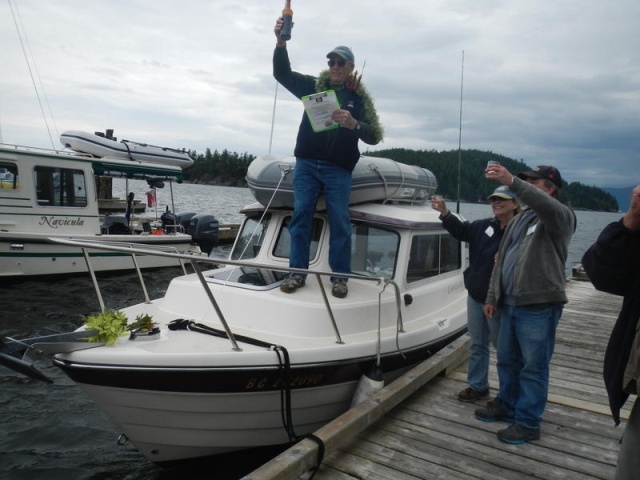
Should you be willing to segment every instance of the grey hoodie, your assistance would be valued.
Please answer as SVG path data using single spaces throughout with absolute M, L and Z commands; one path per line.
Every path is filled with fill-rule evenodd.
M 525 230 L 520 239 L 515 259 L 513 294 L 513 305 L 518 306 L 540 304 L 567 303 L 565 289 L 565 266 L 570 241 L 576 226 L 576 218 L 573 211 L 553 197 L 525 181 L 514 176 L 510 188 L 527 207 L 523 212 L 513 218 L 507 227 L 499 247 L 497 261 L 493 269 L 485 303 L 500 307 L 503 302 L 503 293 L 500 287 L 504 255 L 512 240 L 514 229 Z M 523 215 L 527 210 L 532 211 L 527 215 Z

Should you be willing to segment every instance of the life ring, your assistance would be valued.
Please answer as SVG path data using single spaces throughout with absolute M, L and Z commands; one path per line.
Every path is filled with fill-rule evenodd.
M 152 235 L 165 235 L 165 234 L 164 230 L 160 229 L 155 229 L 154 231 L 153 229 Z

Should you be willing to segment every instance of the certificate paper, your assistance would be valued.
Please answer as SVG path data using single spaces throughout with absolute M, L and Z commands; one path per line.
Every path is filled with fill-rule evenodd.
M 301 99 L 303 103 L 305 110 L 314 132 L 320 132 L 332 129 L 338 128 L 339 124 L 335 123 L 330 117 L 335 111 L 340 109 L 340 107 L 334 90 L 325 91 L 305 96 Z

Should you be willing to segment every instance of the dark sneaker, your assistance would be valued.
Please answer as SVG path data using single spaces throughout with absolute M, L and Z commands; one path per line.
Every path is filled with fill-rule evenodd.
M 458 395 L 458 399 L 463 402 L 471 403 L 489 396 L 489 388 L 482 391 L 477 391 L 469 387 L 461 391 Z
M 280 286 L 281 291 L 288 293 L 294 293 L 297 289 L 305 286 L 305 278 L 298 275 L 293 274 L 286 277 L 282 282 Z
M 517 424 L 513 424 L 507 428 L 497 432 L 498 439 L 505 443 L 517 445 L 530 441 L 537 440 L 540 438 L 540 428 L 530 428 Z
M 479 408 L 475 410 L 475 414 L 476 418 L 482 421 L 489 422 L 502 421 L 510 423 L 515 423 L 515 414 L 511 409 L 510 411 L 498 397 L 494 399 L 490 400 L 484 408 Z
M 332 295 L 335 297 L 340 298 L 344 298 L 346 297 L 348 293 L 348 289 L 347 284 L 345 280 L 344 280 L 339 279 L 334 282 L 333 281 L 332 290 Z

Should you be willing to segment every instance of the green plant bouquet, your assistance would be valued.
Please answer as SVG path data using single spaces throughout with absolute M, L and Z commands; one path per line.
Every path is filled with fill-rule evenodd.
M 85 327 L 89 330 L 93 330 L 98 333 L 87 338 L 88 342 L 101 342 L 107 345 L 114 345 L 120 337 L 126 335 L 129 331 L 134 330 L 142 332 L 146 332 L 151 330 L 155 324 L 149 314 L 138 315 L 134 323 L 128 325 L 128 318 L 124 313 L 118 310 L 109 310 L 85 317 Z

